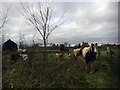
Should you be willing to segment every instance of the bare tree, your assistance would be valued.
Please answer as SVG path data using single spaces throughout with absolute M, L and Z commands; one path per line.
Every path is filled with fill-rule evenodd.
M 9 10 L 10 8 L 5 9 L 7 8 L 3 8 L 2 4 L 3 5 L 4 4 L 0 3 L 1 4 L 0 15 L 0 31 L 3 33 L 1 33 L 2 35 L 1 34 L 2 41 L 2 45 L 3 45 L 5 37 L 4 31 L 2 30 L 1 29 L 4 27 L 8 20 L 8 16 Z M 3 11 L 3 9 L 4 9 L 4 10 Z
M 25 35 L 19 32 L 19 44 L 20 48 L 25 48 L 26 46 L 26 42 Z
M 47 41 L 49 37 L 49 36 L 57 27 L 61 25 L 64 21 L 62 21 L 64 14 L 57 20 L 55 22 L 55 18 L 53 16 L 53 11 L 55 7 L 54 8 L 54 3 L 52 2 L 45 2 L 43 3 L 41 2 L 32 3 L 28 4 L 30 3 L 23 4 L 21 1 L 21 4 L 23 11 L 19 10 L 24 17 L 34 26 L 41 36 L 43 40 L 44 44 L 45 51 L 46 49 Z
M 0 14 L 1 18 L 0 16 L 0 29 L 4 27 L 8 20 L 8 16 L 9 8 L 8 8 L 5 13 L 1 11 Z

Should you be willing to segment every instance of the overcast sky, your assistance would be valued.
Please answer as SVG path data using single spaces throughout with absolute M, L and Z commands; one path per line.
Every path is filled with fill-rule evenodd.
M 62 16 L 64 12 L 66 12 L 64 16 L 63 20 L 65 20 L 64 24 L 63 24 L 54 31 L 53 32 L 50 36 L 49 39 L 49 43 L 62 43 L 67 42 L 71 44 L 77 44 L 83 42 L 83 41 L 91 43 L 91 42 L 103 43 L 117 43 L 118 41 L 118 3 L 116 2 L 102 2 L 104 1 L 100 2 L 57 2 L 55 5 L 55 10 L 53 15 L 54 19 L 58 19 L 57 18 Z M 20 3 L 18 2 L 5 2 L 7 3 L 2 3 L 2 7 L 3 13 L 5 12 L 5 8 L 8 7 L 10 8 L 9 16 L 9 20 L 5 27 L 1 30 L 5 31 L 3 32 L 5 35 L 5 40 L 9 39 L 9 38 L 18 43 L 19 39 L 19 32 L 25 36 L 25 39 L 27 43 L 33 42 L 32 41 L 33 37 L 36 33 L 35 39 L 37 43 L 39 41 L 41 44 L 42 42 L 42 38 L 41 37 L 37 31 L 31 26 L 33 25 L 28 24 L 27 20 L 22 16 L 16 8 L 20 8 Z M 36 39 L 38 38 L 41 39 L 41 40 Z

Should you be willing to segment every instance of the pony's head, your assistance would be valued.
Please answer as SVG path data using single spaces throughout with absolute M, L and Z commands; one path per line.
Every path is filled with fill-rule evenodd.
M 90 47 L 90 51 L 94 56 L 95 58 L 97 54 L 97 44 L 93 44 L 93 42 Z
M 90 50 L 93 52 L 97 52 L 97 45 L 92 43 L 90 46 Z

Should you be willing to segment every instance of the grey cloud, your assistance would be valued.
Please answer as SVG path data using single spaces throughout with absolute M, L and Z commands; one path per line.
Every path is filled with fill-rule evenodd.
M 118 14 L 117 3 L 107 3 L 107 6 L 105 10 L 100 13 L 96 13 L 97 11 L 97 5 L 96 3 L 88 2 L 78 2 L 80 3 L 72 2 L 60 2 L 62 3 L 57 3 L 55 11 L 53 17 L 53 19 L 57 18 L 63 14 L 66 11 L 65 15 L 63 19 L 63 20 L 66 19 L 68 20 L 62 25 L 58 28 L 50 35 L 49 42 L 60 43 L 62 43 L 66 41 L 70 42 L 71 44 L 75 44 L 83 41 L 92 42 L 106 43 L 109 42 L 117 42 L 117 39 L 118 35 L 116 35 L 118 32 L 117 24 Z M 19 4 L 17 3 L 13 3 L 12 13 L 14 14 L 10 21 L 5 28 L 6 32 L 6 33 L 13 34 L 11 33 L 17 34 L 17 32 L 19 32 L 14 30 L 15 27 L 22 30 L 20 32 L 26 35 L 27 42 L 28 40 L 29 42 L 33 39 L 29 36 L 32 34 L 36 33 L 36 30 L 31 26 L 27 24 L 26 25 L 26 20 L 20 20 L 21 14 L 20 14 L 15 7 L 16 7 L 17 5 L 19 8 Z M 14 8 L 14 4 L 15 6 Z M 41 40 L 41 37 L 40 38 Z

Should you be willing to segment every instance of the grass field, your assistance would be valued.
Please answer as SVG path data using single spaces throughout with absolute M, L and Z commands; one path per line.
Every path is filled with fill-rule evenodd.
M 19 58 L 17 62 L 13 65 L 10 64 L 10 55 L 8 54 L 3 54 L 2 61 L 2 84 L 3 88 L 119 88 L 118 81 L 119 80 L 118 76 L 119 74 L 118 70 L 120 70 L 120 67 L 117 66 L 120 65 L 119 61 L 118 63 L 118 58 L 120 58 L 120 56 L 118 52 L 120 51 L 118 48 L 114 48 L 115 55 L 113 57 L 111 61 L 112 61 L 112 65 L 109 64 L 107 53 L 105 50 L 102 50 L 101 49 L 99 59 L 97 56 L 97 60 L 96 60 L 93 65 L 94 69 L 97 72 L 93 73 L 87 73 L 85 67 L 86 69 L 86 64 L 83 58 L 81 57 L 77 58 L 79 59 L 75 61 L 72 57 L 68 58 L 57 58 L 54 52 L 56 52 L 59 50 L 54 50 L 50 51 L 50 49 L 46 59 L 47 60 L 43 60 L 43 53 L 41 53 L 41 49 L 29 49 L 28 52 L 31 52 L 29 60 L 24 61 L 22 58 Z

